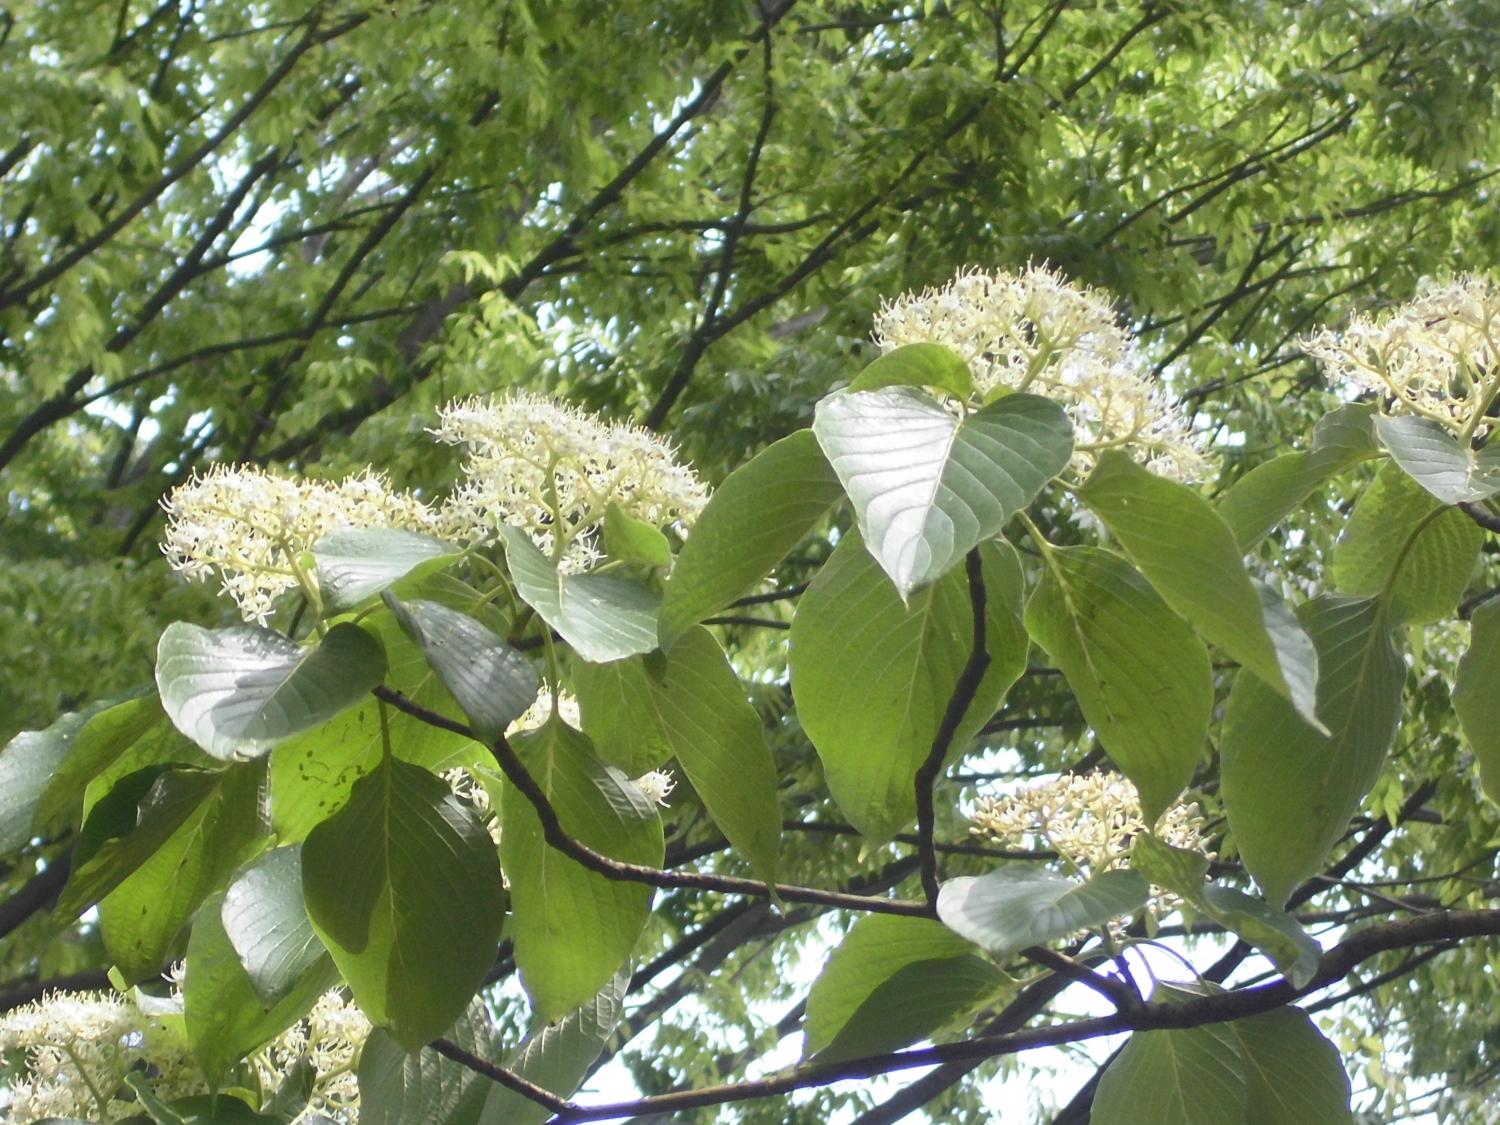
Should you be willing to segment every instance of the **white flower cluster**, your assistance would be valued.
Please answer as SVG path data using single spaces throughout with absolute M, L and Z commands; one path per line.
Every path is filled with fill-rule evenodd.
M 1107 298 L 1095 291 L 1069 282 L 1054 270 L 1034 265 L 1017 274 L 966 269 L 943 287 L 905 295 L 883 305 L 874 322 L 874 338 L 883 351 L 918 342 L 938 343 L 961 355 L 970 365 L 979 394 L 986 397 L 996 390 L 1031 391 L 1054 399 L 1069 411 L 1075 430 L 1074 473 L 1086 475 L 1100 451 L 1122 447 L 1160 474 L 1184 481 L 1205 477 L 1211 466 L 1202 439 L 1146 372 L 1144 361 Z
M 1463 275 L 1444 285 L 1427 284 L 1414 300 L 1378 316 L 1357 315 L 1340 331 L 1326 330 L 1302 342 L 1303 349 L 1320 362 L 1329 379 L 1376 393 L 1389 403 L 1390 412 L 1414 414 L 1440 423 L 1465 440 L 1485 437 L 1494 422 L 1485 418 L 1500 393 L 1500 286 L 1477 275 Z
M 466 768 L 456 767 L 443 771 L 440 775 L 456 798 L 472 806 L 484 822 L 487 831 L 498 848 L 501 840 L 501 828 L 497 811 L 492 806 L 488 789 Z
M 670 771 L 653 770 L 632 781 L 649 800 L 663 807 L 668 805 L 668 797 L 676 785 L 675 779 Z
M 166 1100 L 209 1092 L 183 1036 L 170 1020 L 154 1017 L 123 996 L 99 991 L 73 994 L 53 993 L 0 1017 L 0 1051 L 18 1053 L 25 1058 L 26 1078 L 9 1083 L 4 1121 L 20 1125 L 57 1118 L 110 1122 L 138 1116 L 140 1107 L 123 1083 L 132 1068 L 148 1075 L 153 1093 Z M 308 1110 L 351 1124 L 357 1120 L 359 1097 L 355 1070 L 360 1050 L 372 1027 L 359 1009 L 334 990 L 322 996 L 306 1019 L 294 1025 L 251 1058 L 264 1090 L 275 1090 L 300 1058 L 307 1057 L 316 1073 Z M 179 990 L 183 974 L 177 969 L 171 978 Z
M 436 515 L 410 493 L 392 491 L 382 477 L 370 471 L 335 482 L 294 479 L 250 466 L 218 466 L 178 487 L 162 504 L 169 517 L 162 548 L 175 569 L 198 580 L 217 572 L 225 592 L 237 602 L 244 620 L 265 624 L 278 598 L 299 585 L 294 560 L 327 534 L 336 530 L 393 527 L 430 533 L 436 529 Z
M 678 463 L 670 443 L 635 426 L 608 423 L 546 398 L 516 392 L 504 398 L 472 398 L 451 403 L 441 411 L 439 427 L 432 432 L 445 443 L 468 446 L 463 481 L 442 510 L 442 534 L 458 541 L 493 543 L 502 525 L 521 528 L 566 571 L 584 570 L 598 558 L 596 532 L 612 502 L 627 514 L 657 527 L 673 522 L 690 525 L 707 501 L 707 489 L 690 469 Z
M 1091 876 L 1125 864 L 1133 837 L 1146 830 L 1136 787 L 1121 775 L 1094 771 L 1084 774 L 1066 774 L 1040 784 L 1025 787 L 1003 797 L 981 797 L 971 818 L 971 832 L 1004 843 L 1049 847 L 1081 873 Z M 1162 840 L 1177 847 L 1212 855 L 1201 835 L 1202 823 L 1196 803 L 1171 807 L 1159 820 L 1154 830 Z

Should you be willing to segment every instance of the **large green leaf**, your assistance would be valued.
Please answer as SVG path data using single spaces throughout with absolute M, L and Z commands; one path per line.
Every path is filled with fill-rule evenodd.
M 164 708 L 179 730 L 207 752 L 222 760 L 259 755 L 298 732 L 317 726 L 363 698 L 381 679 L 387 667 L 380 643 L 363 629 L 350 624 L 335 625 L 315 646 L 301 646 L 269 630 L 248 626 L 211 630 L 179 621 L 168 626 L 159 642 L 156 678 Z
M 538 1021 L 505 1063 L 508 1070 L 566 1099 L 577 1090 L 618 1023 L 629 980 L 627 973 L 616 974 L 596 996 L 557 1022 Z M 528 1098 L 492 1083 L 478 1125 L 537 1125 L 551 1117 L 550 1111 Z
M 611 880 L 583 867 L 547 844 L 533 806 L 513 787 L 507 785 L 502 803 L 501 859 L 511 885 L 513 913 L 509 931 L 514 941 L 516 961 L 539 1019 L 556 1020 L 590 1000 L 610 980 L 633 949 L 649 915 L 652 889 L 644 884 Z M 658 867 L 663 859 L 662 827 L 653 802 L 629 779 L 597 758 L 588 739 L 555 716 L 540 729 L 514 738 L 515 750 L 553 804 L 565 832 L 611 858 Z
M 1494 802 L 1500 803 L 1500 600 L 1489 600 L 1473 612 L 1470 644 L 1459 663 L 1452 695 L 1452 702 L 1464 734 L 1475 753 L 1484 790 Z
M 503 921 L 505 896 L 493 841 L 473 811 L 428 771 L 392 758 L 355 784 L 346 807 L 312 831 L 302 848 L 303 885 L 308 916 L 349 984 L 362 1010 L 410 1051 L 443 1032 L 462 1013 L 492 964 Z
M 864 542 L 903 597 L 947 573 L 978 543 L 996 535 L 1016 512 L 1026 507 L 1046 483 L 1066 466 L 1072 452 L 1072 426 L 1062 408 L 1048 399 L 1016 393 L 961 419 L 929 394 L 911 387 L 888 387 L 879 390 L 835 393 L 817 405 L 813 431 L 853 504 Z
M 362 1125 L 476 1125 L 494 1083 L 431 1049 L 410 1053 L 384 1030 L 374 1029 L 361 1049 L 357 1072 L 359 1093 L 359 1119 Z M 495 1059 L 500 1048 L 484 1000 L 477 996 L 443 1037 L 480 1058 Z
M 1135 1032 L 1102 1075 L 1092 1105 L 1089 1125 L 1263 1125 L 1258 1118 L 1247 1117 L 1250 1105 L 1247 1066 L 1234 1044 L 1210 1027 Z
M 652 591 L 627 579 L 605 574 L 562 575 L 521 530 L 508 527 L 502 529 L 511 574 L 520 597 L 586 661 L 605 662 L 651 651 L 657 647 L 657 619 L 661 599 Z
M 1288 1007 L 1217 1026 L 1215 1032 L 1236 1044 L 1247 1081 L 1246 1125 L 1349 1125 L 1354 1120 L 1350 1110 L 1350 1083 L 1337 1048 L 1325 1038 L 1305 1012 Z
M 66 756 L 52 772 L 36 806 L 32 829 L 39 832 L 60 822 L 81 808 L 86 786 L 157 727 L 167 727 L 159 697 L 152 692 L 145 696 L 128 699 L 93 713 L 78 731 Z M 0 779 L 0 793 L 13 793 L 11 785 Z M 6 760 L 0 754 L 0 770 Z
M 928 387 L 944 390 L 965 403 L 974 391 L 972 374 L 966 361 L 954 351 L 942 345 L 929 342 L 920 342 L 901 346 L 878 357 L 863 369 L 849 384 L 849 391 L 868 391 L 890 386 Z
M 1317 647 L 1320 671 L 1317 713 L 1331 734 L 1315 732 L 1287 703 L 1251 674 L 1238 674 L 1226 707 L 1222 740 L 1222 794 L 1230 828 L 1246 865 L 1273 904 L 1282 905 L 1299 882 L 1317 872 L 1379 775 L 1398 722 L 1405 667 L 1390 644 L 1388 625 L 1380 602 L 1327 596 L 1302 606 L 1298 616 Z
M 1145 904 L 1150 888 L 1144 877 L 1131 870 L 1110 870 L 1084 881 L 1039 871 L 1000 869 L 982 876 L 952 878 L 941 885 L 936 909 L 943 924 L 998 958 L 1007 958 L 1030 946 L 1041 945 L 1131 914 Z
M 954 572 L 903 602 L 855 533 L 842 540 L 802 598 L 791 628 L 791 679 L 802 725 L 822 760 L 829 789 L 850 822 L 873 841 L 886 841 L 915 817 L 914 774 L 930 752 L 949 701 L 970 654 L 973 618 L 966 573 Z M 1023 582 L 1015 552 L 1005 543 L 991 543 L 983 547 L 983 575 L 987 595 L 986 642 L 992 661 L 952 740 L 959 748 L 992 716 L 1025 666 L 1027 640 L 1019 619 Z
M 433 600 L 415 599 L 403 602 L 388 591 L 383 597 L 408 635 L 420 645 L 429 663 L 469 719 L 476 733 L 485 740 L 497 739 L 535 700 L 541 677 L 532 663 L 476 619 Z
M 1234 534 L 1203 497 L 1189 487 L 1151 473 L 1122 452 L 1103 454 L 1080 494 L 1169 606 L 1192 624 L 1202 636 L 1287 698 L 1312 722 L 1316 688 L 1316 665 L 1311 643 L 1289 616 L 1266 614 L 1261 595 L 1246 572 Z
M 421 574 L 447 566 L 460 556 L 454 546 L 415 532 L 394 528 L 369 528 L 337 531 L 324 537 L 312 549 L 319 589 L 326 611 L 348 610 L 410 575 Z
M 1319 965 L 1322 953 L 1320 945 L 1292 916 L 1260 899 L 1229 887 L 1210 885 L 1202 888 L 1198 898 L 1202 911 L 1265 953 L 1294 986 L 1301 988 L 1311 981 Z
M 1419 484 L 1445 505 L 1454 505 L 1463 502 L 1478 502 L 1500 493 L 1500 443 L 1492 441 L 1477 451 L 1439 423 L 1421 417 L 1403 415 L 1394 417 L 1378 416 L 1375 425 L 1380 438 L 1396 462 Z
M 309 963 L 275 1003 L 267 1006 L 248 976 L 220 918 L 225 896 L 217 893 L 206 899 L 194 924 L 187 948 L 187 974 L 183 998 L 184 1026 L 193 1054 L 210 1086 L 216 1086 L 230 1068 L 306 1014 L 322 993 L 337 983 L 337 974 L 326 954 Z
M 673 753 L 719 829 L 762 879 L 774 883 L 782 824 L 777 795 L 778 777 L 762 725 L 727 657 L 707 629 L 697 627 L 680 636 L 660 668 L 648 669 L 642 657 L 607 665 L 582 665 L 574 679 L 584 726 L 601 757 L 641 773 L 661 761 L 641 761 L 640 747 L 663 746 Z M 615 757 L 608 736 L 619 735 L 623 761 Z
M 1334 586 L 1344 594 L 1388 597 L 1388 613 L 1392 623 L 1430 623 L 1451 616 L 1468 583 L 1483 541 L 1484 531 L 1458 508 L 1445 508 L 1395 463 L 1387 463 L 1360 497 L 1332 553 L 1329 571 Z
M 1372 404 L 1352 404 L 1339 408 L 1318 422 L 1310 450 L 1282 454 L 1256 467 L 1230 487 L 1218 502 L 1217 513 L 1232 530 L 1241 551 L 1250 553 L 1280 521 L 1296 509 L 1315 490 L 1341 469 L 1378 453 L 1371 418 L 1374 408 Z
M 1007 979 L 994 965 L 976 954 L 972 945 L 935 920 L 887 915 L 866 915 L 853 926 L 829 956 L 807 998 L 803 1054 L 831 1061 L 887 1052 L 917 1042 L 993 996 Z
M 810 430 L 800 430 L 768 447 L 726 478 L 697 519 L 665 585 L 660 614 L 660 640 L 667 646 L 681 633 L 732 602 L 773 569 L 843 496 L 842 488 Z
M 45 729 L 18 733 L 0 752 L 0 852 L 9 853 L 21 848 L 34 834 L 34 823 L 50 824 L 54 817 L 39 815 L 38 808 L 56 773 L 64 766 L 76 742 L 93 718 L 105 711 L 110 706 L 102 701 L 80 711 L 65 714 Z
M 292 991 L 312 967 L 325 959 L 326 952 L 307 917 L 302 886 L 300 845 L 275 849 L 261 856 L 236 875 L 224 896 L 220 914 L 221 926 L 261 1004 L 274 1006 Z
M 260 814 L 260 793 L 265 771 L 260 763 L 242 763 L 206 780 L 169 773 L 163 776 L 141 807 L 139 828 L 101 850 L 79 874 L 81 880 L 96 869 L 93 864 L 116 864 L 111 871 L 125 874 L 99 902 L 99 923 L 107 954 L 130 984 L 158 975 L 181 929 L 209 894 L 222 889 L 231 872 L 265 843 L 266 835 Z
M 1137 787 L 1148 822 L 1166 808 L 1190 780 L 1203 750 L 1213 703 L 1212 670 L 1204 645 L 1137 571 L 1118 556 L 1096 547 L 1049 549 L 1045 573 L 1026 606 L 1026 628 L 1061 669 L 1085 716 L 1113 761 Z

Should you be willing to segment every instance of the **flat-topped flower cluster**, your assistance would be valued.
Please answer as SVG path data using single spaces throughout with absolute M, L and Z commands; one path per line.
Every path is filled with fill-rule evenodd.
M 921 342 L 941 344 L 968 361 L 980 396 L 987 399 L 999 390 L 1029 391 L 1051 397 L 1067 409 L 1075 427 L 1074 473 L 1086 476 L 1099 452 L 1122 447 L 1157 473 L 1184 481 L 1202 479 L 1211 469 L 1202 434 L 1193 432 L 1189 420 L 1150 377 L 1143 357 L 1106 296 L 1070 281 L 1046 266 L 1034 266 L 1017 273 L 964 270 L 942 287 L 904 295 L 884 305 L 875 319 L 874 338 L 883 351 Z

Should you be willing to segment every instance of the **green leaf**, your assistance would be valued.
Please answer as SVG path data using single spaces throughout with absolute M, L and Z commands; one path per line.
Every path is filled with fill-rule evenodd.
M 1226 706 L 1222 739 L 1222 794 L 1230 829 L 1247 867 L 1273 904 L 1283 904 L 1297 884 L 1317 872 L 1379 775 L 1398 723 L 1405 667 L 1391 646 L 1388 626 L 1380 602 L 1326 596 L 1300 607 L 1299 618 L 1317 648 L 1320 670 L 1317 712 L 1331 734 L 1315 732 L 1287 703 L 1251 674 L 1238 674 Z
M 844 537 L 801 599 L 791 630 L 791 681 L 802 725 L 822 761 L 830 792 L 852 824 L 876 844 L 891 838 L 915 817 L 914 775 L 930 751 L 948 704 L 971 651 L 972 613 L 966 573 L 953 572 L 903 603 L 855 532 Z M 952 748 L 959 749 L 995 714 L 1008 690 L 1024 670 L 1028 643 L 1019 619 L 1023 580 L 1014 550 L 1003 542 L 982 547 L 984 581 L 987 594 L 986 645 L 993 658 L 973 701 L 956 730 Z
M 1500 803 L 1500 600 L 1489 600 L 1473 612 L 1470 644 L 1459 663 L 1452 695 L 1452 702 L 1464 734 L 1475 753 L 1484 790 L 1491 800 Z
M 507 1069 L 563 1098 L 571 1096 L 579 1087 L 619 1021 L 630 977 L 622 972 L 613 977 L 595 997 L 557 1022 L 538 1022 L 506 1062 Z M 492 1083 L 478 1125 L 537 1125 L 551 1117 L 550 1111 L 535 1102 Z
M 1322 955 L 1320 944 L 1290 915 L 1272 907 L 1263 900 L 1228 887 L 1213 885 L 1200 889 L 1200 908 L 1208 915 L 1263 951 L 1294 986 L 1302 988 L 1313 979 Z
M 337 983 L 337 975 L 326 955 L 311 961 L 278 1001 L 268 1008 L 247 975 L 220 918 L 225 895 L 215 894 L 206 899 L 194 924 L 187 948 L 187 973 L 183 1001 L 184 1023 L 191 1050 L 210 1086 L 216 1088 L 228 1070 L 304 1016 L 322 993 Z
M 1194 902 L 1200 897 L 1210 866 L 1210 860 L 1200 852 L 1169 845 L 1149 832 L 1141 832 L 1132 839 L 1130 866 L 1144 876 L 1154 885 L 1173 892 Z
M 1371 419 L 1373 405 L 1352 403 L 1332 412 L 1316 425 L 1312 449 L 1283 454 L 1256 467 L 1230 487 L 1217 504 L 1218 514 L 1231 529 L 1242 553 L 1250 553 L 1281 520 L 1300 507 L 1305 499 L 1338 471 L 1377 453 Z
M 656 649 L 659 597 L 649 589 L 622 578 L 601 574 L 561 575 L 522 530 L 509 527 L 501 529 L 512 576 L 519 594 L 585 661 L 607 662 Z
M 123 1125 L 149 1120 L 157 1125 L 284 1125 L 283 1119 L 257 1113 L 243 1101 L 227 1094 L 209 1095 L 193 1095 L 166 1101 L 153 1092 L 150 1081 L 142 1071 L 136 1070 L 126 1074 L 124 1082 L 149 1117 L 132 1117 L 123 1120 Z
M 1030 504 L 1042 487 L 1066 466 L 1072 452 L 1072 425 L 1061 408 L 1048 399 L 1016 393 L 961 419 L 928 394 L 909 387 L 891 387 L 879 390 L 831 395 L 818 402 L 813 430 L 853 504 L 863 539 L 903 598 L 951 570 L 973 546 L 998 534 L 1013 515 Z
M 361 1050 L 357 1072 L 359 1092 L 359 1120 L 364 1125 L 476 1125 L 493 1083 L 430 1049 L 411 1054 L 382 1029 L 372 1031 Z M 476 997 L 444 1037 L 479 1057 L 489 1059 L 498 1055 L 498 1044 L 484 1000 Z
M 501 859 L 511 884 L 513 913 L 509 930 L 524 984 L 539 1019 L 555 1021 L 588 1001 L 610 980 L 633 949 L 649 915 L 652 889 L 642 884 L 611 880 L 580 865 L 545 843 L 541 824 L 529 802 L 512 786 L 506 786 L 502 803 Z M 606 855 L 624 861 L 659 867 L 663 857 L 662 827 L 653 802 L 622 773 L 598 760 L 588 739 L 555 717 L 538 730 L 516 736 L 512 741 L 517 754 L 550 799 L 567 834 Z
M 416 598 L 404 603 L 387 591 L 383 597 L 408 635 L 420 645 L 430 665 L 464 711 L 477 735 L 489 742 L 501 736 L 512 721 L 522 715 L 536 698 L 541 676 L 531 662 L 474 618 L 436 602 Z
M 362 699 L 381 679 L 387 667 L 379 641 L 356 625 L 337 624 L 314 646 L 301 646 L 271 631 L 246 625 L 211 631 L 185 622 L 169 624 L 159 642 L 156 678 L 164 708 L 177 729 L 210 754 L 222 760 L 258 756 L 294 734 L 319 725 Z
M 1209 1027 L 1135 1032 L 1100 1078 L 1089 1120 L 1091 1125 L 1228 1125 L 1261 1125 L 1260 1119 L 1247 1117 L 1250 1105 L 1247 1067 L 1234 1045 Z
M 492 759 L 481 745 L 455 733 L 440 729 L 369 697 L 320 726 L 289 739 L 270 751 L 272 818 L 282 843 L 295 843 L 344 805 L 355 781 L 372 771 L 383 758 L 387 744 L 395 757 L 433 771 Z M 393 615 L 383 608 L 366 619 L 363 626 L 376 634 L 388 657 L 386 683 L 419 705 L 456 719 L 464 718 L 462 710 L 436 674 L 419 645 L 410 639 Z M 424 594 L 436 588 L 446 596 L 447 575 L 437 575 L 422 582 L 416 591 Z
M 1222 1037 L 1235 1041 L 1247 1080 L 1246 1125 L 1352 1125 L 1349 1080 L 1337 1048 L 1324 1037 L 1306 1013 L 1289 1007 L 1219 1025 Z
M 20 732 L 0 752 L 0 852 L 11 853 L 24 846 L 34 833 L 34 821 L 48 822 L 52 818 L 40 816 L 38 808 L 54 777 L 69 757 L 75 743 L 92 719 L 107 709 L 110 704 L 101 702 L 79 711 L 66 714 L 43 730 Z
M 1104 522 L 1128 556 L 1172 609 L 1191 623 L 1203 637 L 1289 699 L 1309 721 L 1315 721 L 1316 664 L 1310 640 L 1286 617 L 1267 618 L 1260 594 L 1245 569 L 1234 535 L 1205 499 L 1189 487 L 1153 474 L 1120 451 L 1105 452 L 1081 492 L 1082 499 Z M 1273 620 L 1282 635 L 1274 640 L 1269 629 Z
M 264 854 L 237 874 L 224 895 L 220 924 L 262 1006 L 271 1007 L 288 995 L 314 966 L 325 960 L 326 952 L 306 914 L 302 885 L 300 846 L 278 848 Z
M 1041 945 L 1131 914 L 1145 904 L 1150 889 L 1142 875 L 1130 870 L 1109 870 L 1085 882 L 1044 872 L 1000 868 L 983 876 L 954 878 L 942 883 L 937 904 L 938 918 L 950 929 L 999 958 L 1007 958 L 1033 945 Z
M 859 920 L 830 954 L 807 999 L 803 1056 L 819 1055 L 821 1061 L 836 1061 L 895 1050 L 921 1040 L 993 996 L 1007 979 L 991 963 L 975 955 L 973 946 L 937 921 L 889 915 L 869 915 Z
M 442 1033 L 463 1012 L 492 963 L 502 924 L 505 897 L 494 843 L 474 813 L 427 770 L 390 758 L 355 784 L 346 807 L 312 831 L 302 848 L 302 874 L 308 917 L 350 986 L 363 1012 L 410 1051 Z
M 449 565 L 460 557 L 460 552 L 452 545 L 412 531 L 392 527 L 335 531 L 324 537 L 312 549 L 320 593 L 327 613 L 352 609 L 404 577 L 428 573 Z
M 80 808 L 87 784 L 116 762 L 158 725 L 165 726 L 163 710 L 155 691 L 147 695 L 120 702 L 93 713 L 77 732 L 69 752 L 52 773 L 36 807 L 32 829 L 38 832 L 62 822 L 69 813 Z M 11 792 L 10 786 L 0 779 L 0 792 Z M 4 757 L 0 755 L 0 775 L 3 771 Z
M 732 602 L 777 566 L 843 496 L 842 488 L 810 430 L 800 430 L 770 446 L 726 478 L 697 519 L 665 585 L 660 617 L 660 641 L 667 646 L 686 630 Z
M 1482 501 L 1500 492 L 1500 442 L 1491 442 L 1480 450 L 1475 450 L 1442 425 L 1432 420 L 1409 415 L 1391 417 L 1379 416 L 1375 421 L 1377 432 L 1394 460 L 1419 484 L 1445 505 Z
M 966 361 L 951 349 L 937 343 L 921 342 L 901 346 L 880 356 L 864 368 L 849 384 L 848 390 L 852 392 L 870 391 L 890 386 L 926 387 L 945 391 L 966 403 L 974 392 L 972 374 Z
M 1397 464 L 1387 463 L 1359 498 L 1331 556 L 1329 574 L 1336 589 L 1355 596 L 1388 596 L 1391 623 L 1426 624 L 1450 617 L 1468 585 L 1483 541 L 1484 531 L 1460 510 L 1442 506 Z
M 178 933 L 210 893 L 222 889 L 230 874 L 267 839 L 260 815 L 260 793 L 265 771 L 258 763 L 243 763 L 218 774 L 187 776 L 177 773 L 163 774 L 140 807 L 140 825 L 130 834 L 106 845 L 75 876 L 81 886 L 111 886 L 99 899 L 99 924 L 107 954 L 131 984 L 159 975 Z M 81 896 L 85 901 L 101 893 L 96 890 Z M 75 893 L 70 882 L 68 897 Z
M 1084 714 L 1109 756 L 1137 788 L 1148 823 L 1154 821 L 1190 781 L 1204 746 L 1213 703 L 1212 670 L 1204 645 L 1136 570 L 1116 555 L 1096 547 L 1049 549 L 1046 570 L 1026 606 L 1026 628 L 1062 671 Z
M 583 665 L 574 679 L 584 726 L 601 758 L 617 762 L 608 735 L 624 731 L 624 755 L 632 769 L 639 763 L 641 746 L 664 746 L 675 756 L 715 823 L 738 852 L 749 861 L 757 876 L 769 883 L 775 882 L 781 827 L 777 773 L 759 716 L 749 702 L 743 686 L 714 637 L 700 626 L 684 633 L 668 652 L 662 670 L 648 671 L 641 657 L 608 665 Z M 638 774 L 659 764 L 659 758 L 637 770 Z
M 670 544 L 664 534 L 654 525 L 627 513 L 612 500 L 607 507 L 603 527 L 605 551 L 610 558 L 652 567 L 669 567 L 672 563 Z

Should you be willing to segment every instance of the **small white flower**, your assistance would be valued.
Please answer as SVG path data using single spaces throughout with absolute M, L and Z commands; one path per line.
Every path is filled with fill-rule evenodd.
M 1072 283 L 1047 267 L 1029 267 L 1018 274 L 964 270 L 944 287 L 906 295 L 883 305 L 874 323 L 874 338 L 884 352 L 916 342 L 934 342 L 948 347 L 969 362 L 981 398 L 999 389 L 1031 391 L 1054 399 L 1068 410 L 1075 429 L 1074 474 L 1086 476 L 1099 452 L 1119 446 L 1163 476 L 1190 481 L 1207 475 L 1211 467 L 1200 436 L 1146 373 L 1144 361 L 1107 298 L 1093 290 Z
M 334 530 L 393 527 L 431 533 L 436 530 L 436 516 L 412 494 L 392 491 L 382 477 L 370 471 L 335 482 L 306 480 L 276 474 L 251 466 L 217 466 L 174 490 L 161 504 L 169 517 L 162 548 L 174 569 L 199 580 L 217 572 L 225 592 L 236 601 L 245 620 L 264 624 L 272 612 L 277 598 L 298 586 L 295 559 Z
M 442 534 L 459 541 L 485 543 L 496 541 L 500 526 L 520 527 L 567 572 L 583 571 L 598 559 L 597 531 L 611 502 L 632 516 L 658 527 L 671 523 L 689 526 L 707 501 L 707 490 L 690 469 L 678 463 L 672 446 L 663 439 L 633 426 L 609 423 L 549 399 L 516 392 L 504 398 L 471 398 L 452 402 L 442 410 L 434 435 L 442 442 L 468 447 L 463 480 L 440 512 Z
M 539 728 L 547 722 L 555 709 L 561 719 L 576 730 L 581 728 L 581 715 L 577 700 L 565 691 L 554 697 L 550 689 L 544 685 L 536 698 L 526 711 L 509 725 L 506 731 L 507 736 Z
M 662 771 L 652 770 L 638 778 L 633 782 L 649 800 L 663 807 L 668 805 L 668 797 L 675 787 L 676 783 L 671 771 Z
M 1439 422 L 1464 440 L 1485 437 L 1494 422 L 1482 420 L 1500 394 L 1500 285 L 1470 273 L 1443 285 L 1426 283 L 1415 299 L 1378 316 L 1356 314 L 1341 331 L 1325 330 L 1301 343 L 1305 352 L 1320 361 L 1329 379 L 1381 395 L 1388 413 L 1410 413 Z

